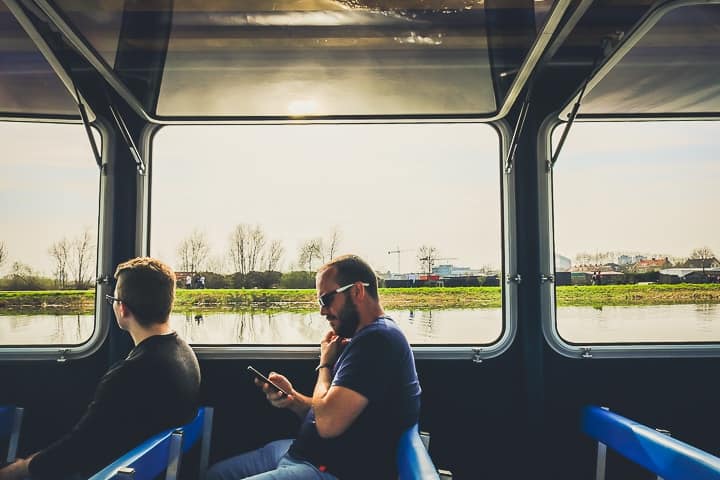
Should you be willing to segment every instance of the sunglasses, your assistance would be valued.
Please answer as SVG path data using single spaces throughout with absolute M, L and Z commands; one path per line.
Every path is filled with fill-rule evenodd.
M 340 287 L 333 291 L 327 293 L 318 297 L 318 302 L 321 307 L 325 307 L 330 305 L 332 303 L 333 299 L 336 294 L 344 292 L 350 289 L 350 288 L 358 282 L 354 282 L 347 285 Z M 370 285 L 368 283 L 361 282 L 362 285 L 366 287 Z

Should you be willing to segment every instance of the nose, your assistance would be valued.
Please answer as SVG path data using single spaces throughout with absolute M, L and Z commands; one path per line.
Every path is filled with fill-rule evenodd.
M 322 315 L 326 315 L 328 312 L 328 306 L 326 305 L 322 306 L 320 306 L 320 314 Z

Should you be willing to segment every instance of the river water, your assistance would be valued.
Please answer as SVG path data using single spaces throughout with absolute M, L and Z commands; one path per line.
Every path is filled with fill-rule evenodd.
M 720 304 L 695 304 L 689 305 L 621 306 L 596 308 L 590 307 L 563 307 L 558 309 L 558 331 L 565 340 L 575 343 L 642 342 L 720 342 Z M 327 323 L 318 313 L 216 311 L 201 309 L 186 313 L 172 313 L 171 320 L 172 327 L 190 343 L 208 345 L 233 344 L 316 344 L 328 329 Z M 490 344 L 500 336 L 502 328 L 502 313 L 500 308 L 488 309 L 408 310 L 388 310 L 387 313 L 395 319 L 413 344 Z M 79 344 L 91 337 L 94 325 L 92 315 L 55 315 L 33 314 L 29 315 L 0 315 L 0 345 L 16 345 Z

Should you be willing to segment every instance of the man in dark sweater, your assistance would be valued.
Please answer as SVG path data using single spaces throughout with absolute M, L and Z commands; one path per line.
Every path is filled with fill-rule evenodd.
M 320 268 L 315 279 L 321 313 L 327 320 L 331 329 L 321 341 L 317 378 L 312 396 L 306 396 L 295 390 L 287 378 L 272 372 L 268 378 L 289 394 L 280 393 L 267 383 L 260 384 L 272 406 L 291 409 L 303 420 L 296 439 L 275 441 L 262 448 L 216 464 L 208 473 L 208 480 L 234 480 L 244 478 L 256 480 L 396 480 L 395 455 L 401 432 L 418 422 L 421 394 L 412 351 L 404 335 L 397 326 L 384 312 L 378 297 L 377 279 L 371 267 L 357 256 L 347 255 L 338 258 Z
M 0 480 L 16 480 L 30 478 L 34 480 L 58 480 L 66 478 L 87 478 L 147 438 L 163 430 L 186 423 L 194 418 L 199 402 L 200 371 L 196 356 L 190 347 L 170 329 L 169 318 L 175 295 L 175 274 L 168 266 L 155 259 L 145 257 L 133 259 L 119 265 L 115 273 L 116 284 L 114 295 L 106 295 L 107 302 L 111 303 L 119 326 L 130 334 L 135 345 L 126 359 L 113 366 L 102 378 L 92 401 L 84 415 L 70 432 L 46 448 L 24 459 L 19 460 L 0 471 Z

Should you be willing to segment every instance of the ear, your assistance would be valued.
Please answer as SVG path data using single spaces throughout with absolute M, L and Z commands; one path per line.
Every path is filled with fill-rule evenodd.
M 361 283 L 357 283 L 356 285 L 357 287 L 354 292 L 353 295 L 357 301 L 360 301 L 364 299 L 367 293 L 366 291 L 366 287 Z

